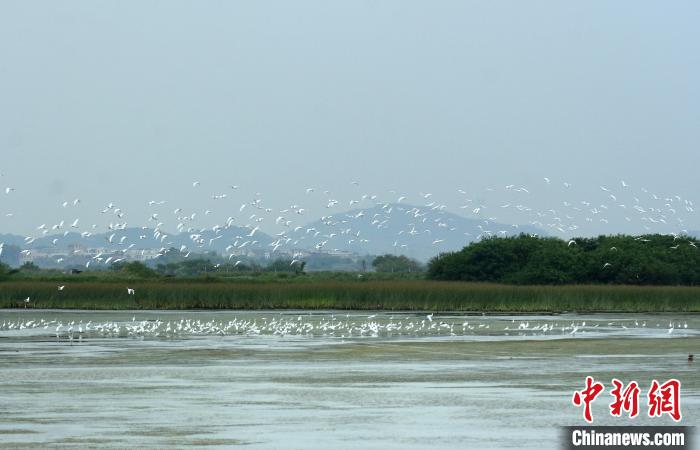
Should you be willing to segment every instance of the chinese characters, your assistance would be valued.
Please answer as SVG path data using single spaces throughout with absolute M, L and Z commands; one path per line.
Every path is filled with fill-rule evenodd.
M 682 417 L 680 407 L 680 396 L 681 384 L 679 380 L 671 379 L 661 384 L 656 380 L 652 380 L 651 384 L 646 396 L 647 400 L 647 412 L 649 417 L 660 417 L 666 414 L 678 423 Z M 610 414 L 615 417 L 621 417 L 625 412 L 630 419 L 638 416 L 640 408 L 639 403 L 641 388 L 635 380 L 626 385 L 615 377 L 612 381 L 613 388 L 609 391 L 614 400 L 609 404 Z M 587 376 L 585 382 L 585 387 L 580 391 L 575 391 L 572 398 L 573 405 L 579 407 L 583 406 L 583 416 L 586 422 L 593 423 L 591 405 L 605 389 L 603 384 L 595 381 L 593 377 Z

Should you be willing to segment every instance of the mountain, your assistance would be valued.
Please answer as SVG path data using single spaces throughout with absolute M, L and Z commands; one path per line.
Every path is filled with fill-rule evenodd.
M 0 242 L 17 245 L 23 249 L 67 248 L 74 245 L 111 251 L 122 250 L 130 247 L 136 249 L 184 248 L 183 252 L 201 253 L 211 251 L 227 255 L 233 250 L 253 249 L 260 252 L 272 250 L 274 243 L 279 243 L 278 251 L 351 252 L 362 255 L 401 254 L 424 261 L 442 252 L 459 250 L 470 242 L 483 236 L 496 235 L 511 235 L 523 232 L 544 235 L 543 231 L 531 226 L 513 226 L 490 221 L 466 218 L 439 208 L 397 204 L 379 204 L 372 207 L 348 211 L 322 217 L 305 225 L 288 230 L 286 239 L 271 236 L 261 231 L 239 226 L 199 229 L 173 234 L 148 228 L 129 228 L 87 235 L 69 231 L 59 234 L 41 236 L 27 245 L 24 237 L 13 235 L 0 235 Z
M 256 230 L 251 237 L 251 230 L 245 227 L 229 226 L 215 231 L 211 228 L 195 230 L 173 234 L 163 231 L 158 232 L 149 228 L 128 228 L 83 236 L 77 232 L 68 232 L 42 236 L 27 244 L 24 237 L 8 234 L 0 235 L 0 242 L 19 246 L 24 249 L 56 248 L 65 249 L 70 246 L 77 245 L 87 248 L 103 248 L 107 250 L 120 250 L 128 247 L 132 244 L 134 249 L 155 249 L 175 247 L 179 249 L 184 245 L 187 251 L 192 251 L 198 253 L 209 251 L 224 253 L 227 246 L 234 244 L 237 240 L 239 246 L 247 241 L 246 248 L 265 249 L 272 240 L 271 236 Z
M 493 235 L 511 235 L 523 232 L 545 235 L 543 231 L 531 226 L 515 226 L 484 220 L 470 219 L 438 208 L 424 207 L 401 204 L 382 204 L 369 208 L 357 209 L 343 213 L 326 216 L 287 234 L 294 240 L 290 243 L 296 248 L 350 251 L 362 254 L 401 254 L 424 261 L 442 252 L 459 250 L 472 241 L 484 236 Z
M 25 241 L 23 237 L 18 235 L 10 234 L 0 234 L 0 243 L 3 243 L 7 245 L 14 245 L 22 247 L 23 246 Z

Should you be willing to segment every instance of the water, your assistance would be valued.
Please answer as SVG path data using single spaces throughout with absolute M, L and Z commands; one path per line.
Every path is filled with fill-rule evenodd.
M 570 403 L 573 390 L 582 389 L 586 374 L 607 385 L 605 393 L 593 404 L 594 424 L 671 425 L 670 418 L 646 418 L 646 391 L 652 379 L 665 380 L 674 377 L 682 381 L 682 424 L 693 425 L 700 420 L 700 362 L 687 363 L 687 354 L 700 354 L 700 315 L 618 315 L 478 316 L 351 312 L 183 312 L 147 311 L 123 312 L 0 310 L 0 448 L 30 447 L 165 447 L 222 448 L 243 445 L 247 448 L 313 449 L 340 448 L 395 449 L 472 448 L 559 448 L 559 425 L 583 425 L 581 410 Z M 642 386 L 640 417 L 615 419 L 608 414 L 610 380 L 614 377 L 627 382 L 635 379 Z

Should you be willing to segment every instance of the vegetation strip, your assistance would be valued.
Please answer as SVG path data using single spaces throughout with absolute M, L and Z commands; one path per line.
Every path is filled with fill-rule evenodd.
M 65 289 L 59 290 L 55 281 L 20 280 L 0 283 L 0 308 L 102 309 L 106 310 L 143 309 L 343 309 L 431 311 L 530 312 L 700 312 L 700 287 L 667 287 L 588 285 L 542 286 L 520 286 L 482 283 L 442 282 L 421 280 L 367 281 L 319 281 L 297 282 L 286 281 L 259 283 L 212 280 L 205 281 L 183 280 L 171 283 L 163 280 L 145 281 L 64 282 Z M 133 296 L 126 291 L 133 288 Z

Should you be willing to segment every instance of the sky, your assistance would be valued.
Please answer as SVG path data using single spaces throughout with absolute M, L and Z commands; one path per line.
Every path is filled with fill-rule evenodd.
M 680 198 L 675 210 L 700 191 L 699 163 L 700 123 L 700 3 L 694 1 L 655 2 L 651 1 L 359 1 L 7 1 L 0 2 L 0 233 L 32 233 L 40 224 L 80 217 L 84 223 L 107 222 L 99 213 L 111 201 L 127 212 L 131 224 L 145 226 L 155 207 L 146 202 L 165 200 L 161 214 L 178 207 L 188 211 L 214 210 L 201 224 L 239 214 L 239 205 L 259 197 L 275 211 L 293 205 L 304 205 L 310 221 L 325 213 L 327 198 L 339 199 L 337 211 L 348 209 L 348 201 L 367 193 L 388 202 L 403 194 L 408 203 L 438 202 L 455 213 L 475 214 L 465 201 L 491 208 L 524 203 L 538 210 L 561 208 L 562 202 L 602 204 L 612 194 L 621 199 Z M 625 222 L 620 216 L 609 223 L 591 222 L 575 232 L 637 232 L 639 222 Z M 531 219 L 507 208 L 498 209 L 499 220 L 517 222 Z M 698 214 L 688 210 L 681 227 L 700 229 Z M 60 205 L 77 197 L 82 201 L 69 212 Z M 274 232 L 274 222 L 266 221 L 260 229 Z M 210 198 L 226 192 L 225 200 Z

